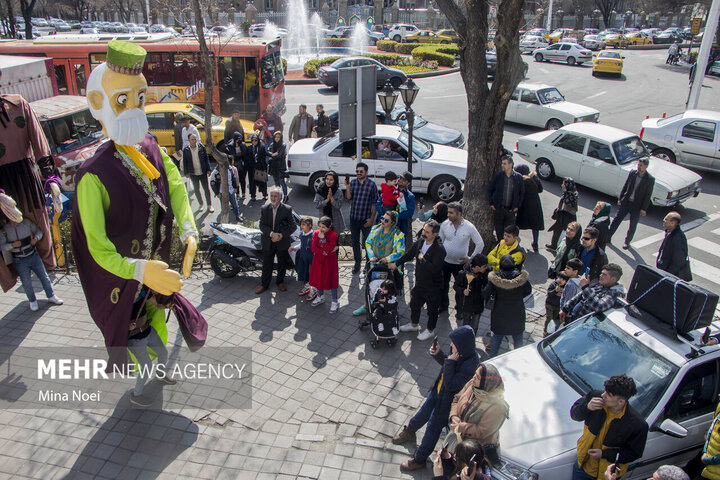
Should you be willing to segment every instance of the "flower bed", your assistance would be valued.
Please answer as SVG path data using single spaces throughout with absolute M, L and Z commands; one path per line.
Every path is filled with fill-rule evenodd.
M 411 51 L 414 59 L 421 61 L 436 61 L 439 65 L 451 67 L 455 64 L 455 56 L 440 52 L 437 47 L 420 46 Z

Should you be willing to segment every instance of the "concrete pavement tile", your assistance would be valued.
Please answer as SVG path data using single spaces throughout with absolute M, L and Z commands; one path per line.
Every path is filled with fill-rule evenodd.
M 338 480 L 341 478 L 345 478 L 344 474 L 341 470 L 333 468 L 323 467 L 320 472 L 319 477 L 318 475 L 318 480 Z
M 321 470 L 321 466 L 305 464 L 300 468 L 299 476 L 305 478 L 317 479 L 319 476 Z
M 351 472 L 362 472 L 364 460 L 356 458 L 345 458 L 345 460 L 343 463 L 343 470 Z
M 280 473 L 295 476 L 299 474 L 301 467 L 302 469 L 302 464 L 297 462 L 288 461 L 284 461 L 280 468 Z

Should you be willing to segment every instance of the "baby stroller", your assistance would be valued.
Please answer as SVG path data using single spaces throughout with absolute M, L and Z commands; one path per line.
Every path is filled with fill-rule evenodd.
M 370 342 L 371 347 L 375 349 L 383 339 L 391 347 L 396 344 L 399 331 L 399 324 L 397 310 L 397 298 L 393 296 L 382 301 L 375 301 L 376 295 L 380 290 L 381 284 L 388 279 L 393 279 L 393 272 L 384 265 L 376 265 L 368 270 L 365 283 L 365 299 L 368 306 L 367 311 L 367 321 L 359 326 L 362 327 L 369 324 L 374 337 Z

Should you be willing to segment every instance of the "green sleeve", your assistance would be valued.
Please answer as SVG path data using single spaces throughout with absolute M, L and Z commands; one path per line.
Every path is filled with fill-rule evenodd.
M 180 229 L 180 239 L 183 243 L 189 236 L 194 236 L 198 239 L 198 234 L 193 214 L 189 204 L 189 200 L 184 182 L 177 167 L 166 153 L 160 148 L 166 173 L 173 213 Z
M 106 235 L 105 213 L 110 207 L 110 199 L 107 191 L 97 176 L 86 172 L 77 185 L 76 194 L 78 207 L 88 246 L 89 252 L 93 258 L 101 267 L 120 278 L 142 280 L 135 278 L 137 264 L 144 266 L 144 261 L 129 259 L 119 254 L 114 245 Z M 145 270 L 140 268 L 137 273 Z

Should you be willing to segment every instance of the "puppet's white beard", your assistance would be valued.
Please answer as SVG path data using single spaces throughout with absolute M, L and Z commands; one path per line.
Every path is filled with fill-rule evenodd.
M 148 130 L 148 121 L 143 109 L 135 109 L 127 110 L 116 116 L 111 112 L 103 112 L 103 118 L 101 120 L 105 128 L 109 138 L 119 145 L 135 145 L 143 140 Z

